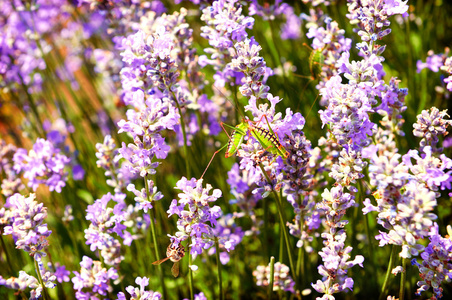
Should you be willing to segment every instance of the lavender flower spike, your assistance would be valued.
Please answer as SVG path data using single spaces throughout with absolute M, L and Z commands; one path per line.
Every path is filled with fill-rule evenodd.
M 222 213 L 221 208 L 217 206 L 210 207 L 209 204 L 215 201 L 223 195 L 219 189 L 215 189 L 211 195 L 208 194 L 213 187 L 207 183 L 206 188 L 202 187 L 203 180 L 197 180 L 194 178 L 188 180 L 184 177 L 176 183 L 176 189 L 183 192 L 178 194 L 180 200 L 173 200 L 168 211 L 169 216 L 175 214 L 179 216 L 177 223 L 178 232 L 172 237 L 172 243 L 178 243 L 191 238 L 190 253 L 194 257 L 202 253 L 203 249 L 207 249 L 214 245 L 215 238 L 214 229 L 217 225 L 217 219 L 221 217 Z M 228 240 L 218 236 L 220 245 L 224 246 L 226 250 L 233 249 L 235 242 L 233 239 Z
M 146 277 L 140 278 L 142 277 L 137 277 L 135 281 L 135 283 L 139 285 L 140 287 L 136 287 L 130 286 L 126 287 L 126 291 L 130 294 L 130 299 L 133 300 L 158 300 L 162 299 L 162 295 L 160 293 L 151 291 L 147 291 L 146 292 L 145 287 L 149 285 L 149 279 Z M 128 298 L 126 298 L 124 293 L 120 292 L 117 299 L 120 300 L 125 300 Z
M 41 256 L 45 256 L 45 250 L 48 245 L 47 237 L 50 236 L 51 232 L 43 222 L 47 216 L 47 208 L 44 207 L 42 203 L 35 202 L 36 194 L 30 194 L 29 197 L 25 197 L 19 194 L 15 194 L 7 199 L 7 205 L 10 209 L 11 213 L 9 217 L 13 220 L 12 224 L 4 228 L 4 235 L 12 234 L 16 244 L 16 248 L 25 250 L 36 259 L 39 260 Z

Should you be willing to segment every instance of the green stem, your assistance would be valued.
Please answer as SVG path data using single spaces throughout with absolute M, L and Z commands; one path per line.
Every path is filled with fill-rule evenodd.
M 298 264 L 297 275 L 299 279 L 300 277 L 300 281 L 299 283 L 301 287 L 302 285 L 302 284 L 301 280 L 305 278 L 304 273 L 305 275 L 305 253 L 303 247 L 299 247 L 301 248 L 298 248 Z
M 34 125 L 37 130 L 38 134 L 42 137 L 46 137 L 43 129 L 43 124 L 41 120 L 36 106 L 34 102 L 33 98 L 28 91 L 28 88 L 24 82 L 23 78 L 19 73 L 18 75 L 21 81 L 21 85 L 24 90 L 27 97 L 28 102 L 38 125 L 37 127 L 34 123 Z
M 220 256 L 220 251 L 218 239 L 219 238 L 215 237 L 216 259 L 218 271 L 217 277 L 219 286 L 219 294 L 220 300 L 223 300 L 224 298 L 223 290 L 222 285 L 222 281 L 221 266 L 220 259 L 219 254 Z
M 279 262 L 283 263 L 284 261 L 284 235 L 282 231 L 283 231 L 283 224 L 280 224 L 280 228 L 279 233 L 280 237 L 279 258 Z
M 296 269 L 293 261 L 292 252 L 292 248 L 290 244 L 289 235 L 287 230 L 285 217 L 283 213 L 281 201 L 279 194 L 273 189 L 272 188 L 272 193 L 274 194 L 276 205 L 277 203 L 278 212 L 280 220 L 281 225 L 282 225 L 287 252 L 289 260 L 290 268 L 292 273 L 293 279 L 296 283 L 298 286 L 298 282 L 296 273 Z M 268 182 L 272 182 L 271 181 L 267 173 L 264 168 L 264 167 L 261 162 L 259 165 L 261 169 L 262 172 L 266 178 Z
M 160 260 L 160 256 L 159 253 L 157 240 L 155 232 L 155 226 L 154 222 L 155 220 L 154 213 L 154 209 L 150 209 L 149 211 L 150 215 L 150 224 L 151 232 L 154 248 L 155 256 L 156 260 Z M 160 264 L 157 265 L 159 276 L 160 282 L 162 286 L 163 296 L 164 299 L 167 299 L 167 293 L 162 268 Z M 147 178 L 148 177 L 147 175 L 144 179 L 145 183 L 147 197 L 148 201 L 150 201 L 151 203 L 149 186 Z
M 305 278 L 305 254 L 303 246 L 304 246 L 304 242 L 303 245 L 299 248 L 298 252 L 297 265 L 297 275 L 300 279 L 300 283 L 299 281 L 300 286 L 302 286 L 301 278 Z M 301 232 L 305 231 L 304 230 L 304 211 L 303 209 L 300 213 L 299 225 L 300 231 Z M 301 203 L 301 197 L 299 194 L 298 199 L 298 203 Z
M 274 278 L 274 268 L 275 258 L 272 256 L 270 259 L 270 279 L 267 294 L 267 299 L 271 300 L 273 292 Z
M 268 245 L 269 243 L 268 235 L 269 229 L 269 219 L 268 215 L 269 207 L 269 200 L 270 199 L 267 198 L 263 199 L 264 203 L 263 202 L 264 216 L 264 228 L 263 237 L 264 241 L 263 245 L 265 257 L 265 260 L 268 259 L 268 258 L 270 254 Z
M 190 253 L 190 247 L 188 247 L 188 254 L 189 260 L 188 262 L 189 280 L 190 296 L 190 300 L 194 300 L 194 285 L 193 276 L 193 272 L 191 268 L 192 262 L 192 256 Z
M 406 281 L 406 271 L 407 273 L 406 267 L 406 263 L 407 259 L 405 258 L 402 259 L 402 264 L 403 270 L 401 273 L 401 278 L 399 294 L 399 300 L 403 300 L 404 298 L 405 289 Z
M 50 300 L 50 298 L 47 292 L 47 288 L 46 288 L 42 278 L 38 261 L 35 259 L 34 258 L 35 267 L 39 282 L 42 287 L 43 298 L 46 300 Z
M 381 294 L 380 292 L 379 300 L 381 300 L 385 299 L 385 296 L 389 281 L 390 274 L 393 267 L 394 261 L 397 254 L 396 248 L 398 248 L 394 245 L 392 245 L 391 254 L 385 278 L 383 285 L 381 289 Z
M 4 241 L 2 236 L 3 234 L 3 230 L 0 230 L 0 239 L 2 246 L 2 247 L 4 250 L 8 266 L 10 270 L 10 274 L 14 274 L 12 264 L 11 266 L 11 261 L 9 257 L 8 251 L 7 250 L 6 245 Z

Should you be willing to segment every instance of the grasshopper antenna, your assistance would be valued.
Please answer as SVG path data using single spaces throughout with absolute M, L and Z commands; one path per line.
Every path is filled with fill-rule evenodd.
M 223 99 L 225 99 L 231 103 L 235 110 L 242 118 L 243 119 L 245 119 L 245 113 L 240 110 L 239 102 L 238 102 L 236 89 L 234 88 L 235 91 L 233 91 L 235 101 L 234 102 L 229 99 L 217 86 L 213 85 L 212 85 L 219 94 L 225 98 Z M 236 87 L 235 85 L 234 87 Z

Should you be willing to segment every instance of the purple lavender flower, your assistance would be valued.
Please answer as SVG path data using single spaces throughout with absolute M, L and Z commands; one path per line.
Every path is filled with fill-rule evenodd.
M 309 64 L 319 64 L 319 66 L 309 66 L 312 68 L 321 68 L 320 77 L 320 82 L 316 87 L 319 91 L 324 87 L 326 82 L 332 77 L 338 74 L 338 66 L 337 62 L 344 53 L 348 52 L 351 48 L 351 39 L 344 37 L 345 30 L 339 28 L 337 22 L 326 16 L 322 15 L 313 15 L 318 18 L 317 22 L 309 22 L 305 25 L 308 30 L 306 36 L 313 39 L 311 46 L 314 51 L 320 51 L 320 53 L 313 53 L 310 55 L 321 55 L 321 61 L 313 61 Z M 315 69 L 310 71 L 313 72 L 312 76 L 317 76 L 314 73 Z M 312 19 L 306 16 L 305 18 L 309 20 Z M 324 100 L 322 99 L 321 103 L 323 104 Z M 314 57 L 310 57 L 312 60 Z
M 420 60 L 418 60 L 416 65 L 417 67 L 417 72 L 420 73 L 423 69 L 427 68 L 434 72 L 438 72 L 443 65 L 449 53 L 448 48 L 446 48 L 446 50 L 444 54 L 434 54 L 433 50 L 428 51 L 426 61 L 425 63 Z
M 356 184 L 356 180 L 364 177 L 363 170 L 367 166 L 367 162 L 362 160 L 361 153 L 362 152 L 354 150 L 352 147 L 345 146 L 341 152 L 337 163 L 333 164 L 331 171 L 329 174 L 338 184 L 343 186 L 353 192 L 358 192 L 357 188 L 350 184 Z
M 24 171 L 24 177 L 29 180 L 28 184 L 34 191 L 38 188 L 39 184 L 44 184 L 48 186 L 50 191 L 54 190 L 60 194 L 62 187 L 66 186 L 67 174 L 65 168 L 71 161 L 69 158 L 62 154 L 60 154 L 60 150 L 54 147 L 52 143 L 44 139 L 38 138 L 32 149 L 27 153 L 26 149 L 19 148 L 13 158 L 15 164 L 14 169 L 17 172 Z
M 345 145 L 350 142 L 354 145 L 361 147 L 368 145 L 369 141 L 368 137 L 373 135 L 373 131 L 376 129 L 376 125 L 370 121 L 369 114 L 373 112 L 372 106 L 373 100 L 369 98 L 366 92 L 362 88 L 348 84 L 342 84 L 340 76 L 334 76 L 326 83 L 325 88 L 322 88 L 320 92 L 328 106 L 326 110 L 320 111 L 320 115 L 323 125 L 328 125 L 335 140 L 341 145 Z
M 145 188 L 142 188 L 139 192 L 135 187 L 135 185 L 131 184 L 128 185 L 127 190 L 135 194 L 135 200 L 138 204 L 138 208 L 143 210 L 146 214 L 148 210 L 153 208 L 153 202 L 159 200 L 163 198 L 163 194 L 161 192 L 157 191 L 157 188 L 152 180 L 148 180 L 149 197 L 148 198 L 148 193 Z
M 274 274 L 273 291 L 281 290 L 290 292 L 295 293 L 294 289 L 295 283 L 289 274 L 290 270 L 289 267 L 277 261 L 274 265 Z M 257 285 L 260 286 L 268 286 L 270 282 L 270 265 L 264 266 L 260 264 L 253 273 L 253 276 L 256 277 Z
M 126 291 L 130 294 L 130 299 L 135 300 L 158 300 L 162 299 L 162 295 L 158 292 L 148 291 L 145 290 L 145 287 L 149 285 L 149 279 L 146 277 L 140 278 L 142 277 L 137 277 L 135 281 L 135 283 L 139 285 L 139 288 L 137 287 L 130 286 L 126 287 Z M 118 295 L 118 300 L 125 300 L 127 299 L 124 293 L 120 292 Z
M 229 67 L 236 72 L 242 72 L 245 77 L 244 82 L 239 89 L 243 96 L 248 97 L 253 96 L 257 99 L 266 99 L 269 90 L 269 86 L 265 85 L 261 78 L 265 75 L 266 69 L 266 64 L 264 59 L 259 56 L 259 52 L 262 48 L 253 38 L 251 39 L 246 38 L 244 41 L 239 42 L 234 45 L 235 52 Z
M 384 29 L 390 25 L 389 17 L 398 14 L 400 14 L 406 17 L 408 8 L 407 1 L 403 2 L 402 0 L 388 1 L 383 2 L 374 0 L 366 2 L 362 2 L 355 0 L 351 0 L 348 4 L 348 9 L 349 13 L 347 16 L 353 24 L 357 24 L 360 28 L 355 31 L 357 31 L 363 42 L 358 45 L 361 51 L 365 56 L 369 56 L 372 54 L 381 54 L 386 47 L 375 44 L 375 41 L 379 40 L 391 32 L 390 28 Z
M 265 3 L 263 7 L 259 4 L 257 0 L 252 0 L 251 4 L 249 6 L 249 14 L 250 16 L 255 15 L 261 16 L 265 21 L 270 20 L 274 20 L 276 16 L 280 15 L 285 13 L 285 12 L 290 6 L 286 3 L 282 3 L 282 0 L 276 0 L 274 4 L 272 5 Z
M 238 164 L 236 162 L 228 173 L 228 177 L 227 182 L 230 186 L 231 190 L 231 194 L 236 198 L 229 201 L 230 205 L 237 205 L 241 213 L 237 217 L 245 215 L 251 219 L 252 223 L 251 229 L 246 231 L 246 235 L 254 234 L 258 235 L 260 231 L 259 231 L 262 224 L 262 220 L 258 220 L 255 212 L 255 208 L 258 202 L 263 197 L 258 193 L 252 193 L 257 188 L 256 183 L 261 177 L 259 170 L 253 168 L 248 170 L 240 169 Z
M 188 180 L 184 177 L 176 183 L 176 189 L 183 192 L 178 194 L 180 200 L 173 200 L 168 211 L 169 216 L 176 214 L 179 218 L 177 222 L 178 231 L 175 235 L 171 237 L 173 244 L 179 244 L 185 240 L 190 239 L 190 253 L 195 257 L 202 253 L 202 249 L 207 249 L 214 245 L 215 238 L 218 238 L 221 246 L 228 250 L 234 248 L 235 242 L 231 237 L 215 236 L 215 229 L 217 226 L 217 219 L 221 217 L 222 213 L 220 206 L 209 207 L 209 203 L 214 202 L 221 196 L 221 191 L 216 188 L 210 196 L 209 193 L 213 186 L 207 184 L 206 188 L 201 187 L 203 180 L 197 180 L 194 178 Z
M 281 39 L 285 40 L 288 39 L 298 39 L 301 35 L 301 26 L 302 22 L 301 17 L 295 14 L 293 8 L 289 6 L 284 11 L 285 16 L 286 20 L 285 24 L 281 27 Z
M 432 190 L 437 191 L 440 187 L 442 190 L 447 189 L 451 189 L 452 177 L 451 178 L 452 170 L 452 160 L 443 154 L 440 155 L 439 158 L 434 156 L 430 146 L 425 146 L 423 149 L 423 153 L 420 157 L 416 150 L 409 150 L 407 154 L 402 157 L 403 162 L 409 169 L 413 175 L 413 176 L 419 183 L 423 183 Z M 411 163 L 413 158 L 415 160 L 415 164 Z
M 109 192 L 101 198 L 95 201 L 94 204 L 88 206 L 87 211 L 86 219 L 91 222 L 88 229 L 85 229 L 86 244 L 90 246 L 90 251 L 100 250 L 106 264 L 116 266 L 123 260 L 120 250 L 121 244 L 113 236 L 113 232 L 124 238 L 124 232 L 125 226 L 121 223 L 124 213 L 122 209 L 125 205 L 124 200 L 126 195 L 122 194 L 111 195 Z M 110 201 L 116 202 L 115 207 L 107 207 Z
M 452 92 L 452 57 L 448 57 L 445 62 L 441 69 L 442 70 L 448 73 L 449 75 L 448 77 L 444 79 L 444 83 L 448 84 L 447 85 L 446 88 L 450 91 Z
M 422 139 L 420 143 L 421 149 L 427 146 L 431 146 L 433 152 L 440 153 L 442 152 L 442 148 L 435 148 L 439 141 L 438 136 L 447 134 L 447 127 L 452 125 L 452 121 L 445 118 L 450 116 L 447 114 L 447 110 L 440 111 L 435 107 L 431 107 L 430 112 L 424 109 L 417 117 L 417 122 L 413 125 L 414 129 L 413 132 L 414 136 L 421 137 Z
M 374 109 L 384 118 L 379 122 L 386 130 L 394 132 L 400 136 L 404 136 L 405 134 L 402 129 L 402 126 L 404 122 L 402 114 L 407 108 L 404 102 L 406 97 L 408 93 L 408 89 L 399 87 L 400 80 L 392 76 L 389 85 L 384 84 L 384 88 L 381 92 L 381 104 Z
M 165 159 L 170 148 L 159 133 L 166 129 L 174 130 L 174 126 L 178 123 L 179 116 L 175 107 L 170 104 L 167 98 L 162 99 L 145 100 L 145 104 L 139 112 L 132 110 L 127 111 L 129 121 L 121 120 L 118 124 L 120 129 L 119 132 L 126 132 L 132 135 L 134 139 L 134 144 L 123 145 L 119 152 L 128 162 L 125 166 L 133 173 L 144 177 L 155 173 L 154 169 L 158 166 L 158 162 L 152 162 L 153 158 Z
M 212 64 L 216 72 L 214 77 L 215 81 L 215 86 L 219 87 L 223 87 L 225 82 L 234 82 L 242 79 L 243 75 L 239 73 L 234 72 L 229 64 L 230 60 L 235 54 L 234 45 L 238 42 L 243 41 L 248 35 L 245 29 L 252 29 L 255 20 L 251 17 L 246 17 L 242 15 L 242 7 L 237 0 L 226 0 L 224 1 L 214 1 L 211 6 L 204 8 L 201 20 L 206 22 L 207 25 L 201 28 L 201 36 L 207 39 L 211 48 L 204 49 L 206 53 L 210 54 L 210 60 L 205 57 L 200 57 L 204 64 Z
M 392 199 L 377 197 L 378 206 L 373 206 L 368 199 L 364 202 L 366 207 L 364 213 L 371 211 L 375 211 L 379 212 L 377 222 L 390 232 L 382 232 L 375 238 L 380 241 L 380 246 L 391 244 L 402 246 L 402 249 L 399 255 L 404 258 L 409 258 L 413 255 L 418 255 L 425 247 L 420 243 L 420 239 L 425 238 L 428 234 L 429 230 L 437 216 L 432 212 L 437 203 L 435 193 L 426 188 L 424 184 L 419 183 L 414 180 L 410 180 L 405 186 L 405 191 L 402 195 L 399 190 L 396 193 L 397 197 L 397 203 Z
M 236 221 L 238 216 L 234 214 L 226 214 L 228 215 L 221 216 L 218 220 L 217 225 L 214 229 L 214 236 L 218 237 L 218 239 L 224 243 L 221 248 L 227 251 L 220 251 L 220 261 L 224 266 L 228 263 L 230 259 L 229 254 L 230 251 L 235 249 L 235 246 L 241 242 L 243 237 L 245 233 L 243 232 L 241 227 L 237 226 Z M 209 255 L 214 254 L 216 250 L 213 246 L 209 251 Z
M 68 223 L 74 220 L 74 216 L 72 215 L 73 211 L 72 207 L 71 205 L 67 205 L 65 206 L 64 215 L 61 220 L 65 223 Z
M 194 296 L 194 300 L 208 300 L 208 299 L 204 294 L 203 292 L 198 293 L 200 294 L 195 294 Z M 189 300 L 188 298 L 184 298 L 183 300 Z
M 318 254 L 322 257 L 323 265 L 318 266 L 319 275 L 322 275 L 322 279 L 311 285 L 317 292 L 323 293 L 326 299 L 336 293 L 345 291 L 347 289 L 352 290 L 353 286 L 353 279 L 347 276 L 347 270 L 357 264 L 363 267 L 363 263 L 364 259 L 361 255 L 357 255 L 354 260 L 350 261 L 350 254 L 352 247 L 345 247 L 346 231 L 342 228 L 349 223 L 347 220 L 343 220 L 346 210 L 354 205 L 355 201 L 352 195 L 343 192 L 343 187 L 339 185 L 330 190 L 326 189 L 322 195 L 322 202 L 317 203 L 317 209 L 325 211 L 326 223 L 329 228 L 329 232 L 324 232 L 322 235 L 324 246 Z
M 18 174 L 14 171 L 13 164 L 13 159 L 14 153 L 18 150 L 15 146 L 11 144 L 6 144 L 5 141 L 0 139 L 0 171 L 6 176 L 2 179 L 1 186 L 1 192 L 6 198 L 16 193 L 25 188 Z
M 53 272 L 55 276 L 57 281 L 60 283 L 64 282 L 68 282 L 70 281 L 69 274 L 70 276 L 70 271 L 68 271 L 64 265 L 60 265 L 57 261 L 57 263 L 55 263 L 55 271 Z M 48 263 L 49 268 L 53 265 L 50 263 Z
M 445 71 L 449 76 L 442 81 L 447 84 L 446 88 L 450 91 L 452 91 L 452 57 L 448 57 L 450 52 L 450 48 L 446 47 L 444 53 L 440 54 L 434 54 L 433 50 L 428 51 L 428 56 L 425 63 L 420 60 L 417 61 L 417 72 L 419 73 L 422 69 L 427 68 L 434 72 L 438 72 L 440 70 Z M 436 89 L 441 90 L 442 89 Z
M 130 170 L 134 171 L 127 162 L 120 163 L 121 157 L 114 141 L 110 135 L 106 135 L 103 143 L 97 143 L 96 146 L 97 151 L 95 156 L 99 159 L 96 162 L 97 166 L 105 169 L 105 176 L 110 177 L 106 182 L 110 186 L 114 187 L 115 192 L 120 192 L 128 185 L 130 181 L 136 177 Z
M 110 284 L 110 280 L 115 280 L 119 278 L 117 271 L 112 266 L 110 269 L 102 268 L 102 265 L 100 261 L 94 261 L 90 258 L 85 255 L 80 263 L 81 267 L 80 273 L 74 270 L 75 277 L 72 278 L 72 281 L 74 289 L 77 290 L 76 295 L 76 299 L 93 299 L 99 295 L 103 296 L 107 296 L 107 293 L 114 291 Z
M 19 292 L 25 291 L 27 288 L 31 288 L 30 295 L 30 300 L 34 300 L 41 299 L 42 290 L 43 290 L 42 286 L 35 277 L 32 276 L 21 270 L 18 278 L 12 277 L 8 279 L 4 279 L 0 275 L 0 284 L 8 288 L 16 290 Z M 51 278 L 43 278 L 46 287 L 52 288 L 56 285 L 51 282 L 55 279 L 53 277 Z M 51 280 L 46 280 L 48 279 L 53 279 Z
M 52 232 L 47 228 L 47 224 L 43 223 L 47 215 L 47 208 L 44 207 L 42 203 L 35 202 L 36 194 L 30 194 L 27 198 L 19 194 L 15 194 L 7 199 L 7 205 L 10 209 L 10 216 L 12 223 L 4 228 L 4 235 L 12 234 L 16 244 L 16 248 L 24 250 L 37 260 L 40 260 L 40 256 L 46 256 L 45 251 L 48 244 L 47 238 Z
M 242 15 L 242 9 L 241 5 L 236 5 L 237 0 L 226 0 L 224 1 L 214 1 L 211 6 L 204 9 L 201 18 L 201 20 L 206 22 L 208 26 L 201 27 L 202 34 L 200 35 L 209 40 L 210 45 L 215 48 L 226 49 L 233 46 L 234 43 L 241 41 L 247 36 L 246 29 L 252 28 L 255 20 L 251 17 L 246 17 Z
M 420 296 L 422 292 L 426 291 L 431 287 L 433 288 L 434 296 L 430 299 L 441 299 L 443 290 L 440 284 L 445 281 L 448 282 L 450 277 L 452 276 L 452 241 L 450 237 L 452 230 L 449 225 L 447 229 L 449 236 L 443 237 L 438 233 L 438 225 L 434 223 L 429 234 L 430 242 L 421 255 L 422 259 L 421 263 L 417 262 L 416 259 L 412 259 L 412 264 L 418 267 L 420 274 L 421 281 L 416 282 L 419 287 L 416 293 L 416 295 Z

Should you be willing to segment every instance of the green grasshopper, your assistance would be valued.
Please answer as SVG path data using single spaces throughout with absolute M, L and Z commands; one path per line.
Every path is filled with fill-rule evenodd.
M 286 160 L 289 154 L 285 148 L 281 144 L 277 135 L 270 126 L 267 118 L 264 114 L 258 122 L 254 122 L 248 119 L 243 118 L 241 123 L 234 127 L 224 123 L 219 123 L 228 136 L 229 138 L 229 142 L 214 153 L 201 177 L 202 178 L 210 165 L 215 155 L 227 147 L 225 157 L 228 158 L 235 154 L 244 140 L 245 136 L 250 134 L 252 136 L 258 141 L 265 150 Z M 269 130 L 264 128 L 258 127 L 252 123 L 260 123 L 263 117 L 265 117 Z M 230 137 L 224 127 L 225 126 L 233 130 L 234 131 Z

